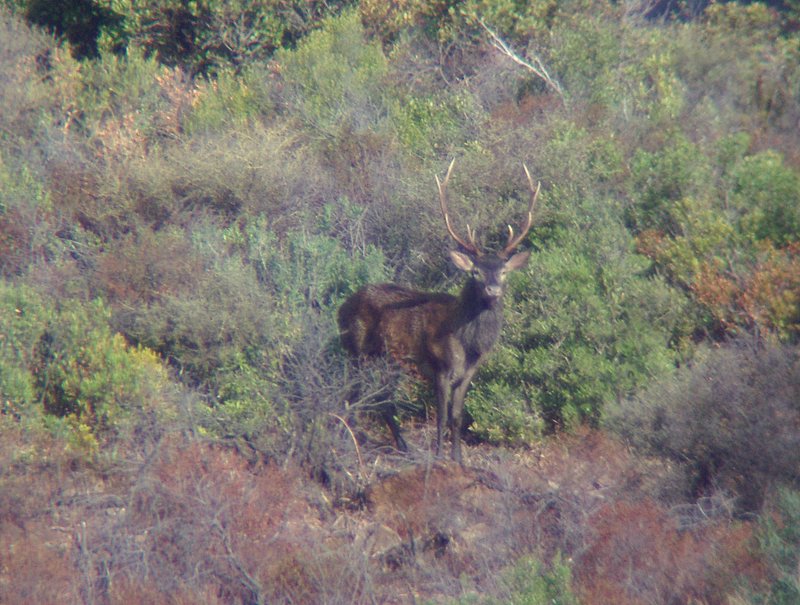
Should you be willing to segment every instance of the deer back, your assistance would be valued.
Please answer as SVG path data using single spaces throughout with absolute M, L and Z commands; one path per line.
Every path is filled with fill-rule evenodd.
M 338 320 L 343 346 L 353 356 L 379 356 L 388 354 L 403 365 L 415 369 L 426 378 L 431 378 L 442 364 L 446 353 L 446 341 L 452 330 L 452 318 L 457 312 L 458 298 L 449 294 L 422 292 L 392 284 L 375 284 L 364 287 L 349 298 L 339 309 Z

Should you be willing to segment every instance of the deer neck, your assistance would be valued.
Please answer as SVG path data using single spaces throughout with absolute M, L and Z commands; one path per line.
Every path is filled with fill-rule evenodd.
M 480 357 L 491 349 L 499 336 L 503 320 L 503 303 L 502 298 L 487 300 L 483 294 L 483 288 L 474 278 L 470 278 L 464 286 L 458 298 L 458 304 L 457 323 L 455 331 L 459 339 L 472 356 Z

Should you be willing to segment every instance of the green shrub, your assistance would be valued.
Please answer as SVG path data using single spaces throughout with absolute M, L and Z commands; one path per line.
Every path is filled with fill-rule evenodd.
M 800 172 L 785 165 L 781 155 L 773 151 L 766 151 L 744 158 L 733 171 L 734 189 L 734 199 L 741 216 L 741 230 L 755 239 L 768 239 L 778 246 L 787 245 L 800 239 Z
M 472 96 L 462 92 L 453 95 L 420 97 L 414 96 L 400 100 L 392 106 L 392 120 L 394 128 L 407 152 L 424 157 L 438 157 L 442 151 L 471 142 L 466 137 L 473 135 L 475 128 L 485 117 Z
M 155 411 L 163 399 L 167 376 L 158 357 L 147 349 L 129 346 L 121 335 L 113 333 L 109 326 L 110 312 L 100 300 L 85 304 L 74 301 L 66 301 L 57 306 L 46 303 L 32 290 L 3 283 L 0 292 L 1 319 L 4 337 L 0 349 L 0 393 L 4 412 L 30 423 L 48 426 L 62 433 L 84 453 L 90 453 L 130 431 L 140 415 Z M 167 414 L 167 409 L 161 409 L 158 414 Z
M 130 288 L 148 277 L 166 282 L 151 284 L 155 294 L 135 301 L 135 308 L 117 303 L 115 322 L 128 337 L 157 351 L 177 369 L 184 383 L 206 394 L 209 405 L 196 410 L 198 427 L 210 438 L 224 440 L 274 458 L 284 459 L 292 452 L 304 452 L 309 431 L 330 429 L 334 412 L 345 417 L 354 412 L 344 410 L 347 398 L 346 361 L 338 346 L 334 314 L 342 300 L 365 282 L 385 279 L 384 257 L 375 247 L 347 239 L 349 250 L 338 239 L 320 232 L 346 230 L 347 214 L 356 210 L 343 203 L 327 209 L 303 231 L 291 231 L 278 236 L 264 217 L 241 221 L 222 230 L 212 222 L 193 225 L 196 266 L 188 268 L 193 279 L 175 284 L 179 276 L 164 280 L 185 251 L 166 247 L 173 239 L 164 231 L 141 239 L 144 246 L 161 250 L 144 254 L 144 277 L 135 272 L 131 284 L 124 274 L 114 281 L 109 268 L 107 280 Z M 297 397 L 299 387 L 309 397 Z M 306 368 L 299 376 L 295 367 Z M 159 258 L 159 254 L 171 254 L 169 258 Z M 314 443 L 328 443 L 322 437 Z M 307 384 L 317 385 L 308 391 Z
M 463 598 L 457 602 L 463 605 L 497 605 L 501 604 L 514 605 L 578 605 L 579 601 L 572 588 L 572 573 L 569 565 L 560 555 L 556 555 L 550 566 L 546 566 L 535 557 L 528 555 L 520 558 L 512 565 L 502 571 L 499 580 L 498 596 L 479 597 L 470 595 Z
M 38 417 L 42 410 L 36 406 L 37 398 L 40 393 L 37 389 L 33 371 L 37 366 L 37 346 L 47 326 L 52 320 L 53 312 L 32 289 L 22 286 L 14 286 L 3 280 L 0 284 L 0 365 L 0 405 L 3 413 L 11 414 L 17 417 Z
M 505 346 L 516 351 L 488 363 L 480 376 L 490 384 L 497 380 L 514 385 L 525 397 L 529 411 L 542 416 L 550 425 L 572 426 L 578 419 L 597 420 L 606 405 L 634 391 L 671 368 L 676 354 L 669 346 L 680 337 L 684 303 L 681 296 L 658 278 L 647 277 L 648 262 L 631 252 L 629 235 L 612 218 L 595 207 L 595 215 L 586 227 L 563 233 L 543 249 L 532 254 L 528 270 L 510 281 L 510 315 L 504 336 Z
M 121 335 L 112 333 L 109 327 L 110 312 L 99 300 L 85 305 L 70 301 L 63 304 L 38 341 L 36 353 L 38 366 L 34 368 L 37 392 L 46 413 L 67 420 L 70 428 L 89 443 L 94 439 L 102 443 L 130 426 L 137 413 L 153 409 L 158 402 L 161 390 L 165 385 L 167 377 L 157 356 L 147 349 L 130 347 Z
M 245 67 L 238 75 L 223 71 L 216 79 L 196 82 L 196 87 L 190 110 L 186 113 L 185 130 L 188 135 L 201 135 L 210 131 L 220 131 L 224 129 L 245 129 L 260 116 L 270 111 L 273 104 L 268 95 L 269 91 L 270 74 L 259 65 Z
M 329 310 L 337 307 L 348 296 L 365 283 L 385 280 L 387 276 L 383 256 L 379 249 L 368 244 L 347 250 L 339 240 L 324 233 L 333 229 L 335 206 L 343 207 L 345 212 L 352 212 L 346 201 L 339 205 L 328 205 L 316 220 L 317 224 L 310 230 L 289 231 L 281 240 L 271 229 L 265 217 L 255 219 L 243 227 L 233 226 L 224 232 L 223 238 L 241 254 L 245 263 L 253 269 L 260 283 L 288 310 L 296 310 L 307 306 Z
M 684 198 L 702 199 L 707 192 L 711 176 L 708 159 L 701 148 L 692 142 L 681 132 L 676 131 L 667 135 L 661 147 L 656 151 L 637 150 L 630 162 L 631 188 L 630 198 L 635 201 L 629 210 L 629 222 L 635 230 L 654 229 L 670 234 L 681 234 L 680 226 L 674 214 L 675 203 Z
M 428 38 L 443 41 L 452 41 L 454 37 L 455 15 L 458 2 L 451 0 L 399 0 L 398 2 L 388 3 L 377 0 L 361 0 L 357 3 L 360 16 L 368 30 L 376 35 L 387 45 L 411 31 L 420 31 Z
M 326 19 L 321 29 L 312 33 L 300 42 L 295 50 L 278 52 L 275 59 L 280 66 L 282 77 L 285 83 L 284 101 L 290 114 L 297 115 L 315 137 L 323 137 L 340 131 L 343 125 L 356 132 L 376 128 L 385 120 L 387 109 L 384 81 L 387 71 L 387 61 L 379 43 L 366 40 L 364 30 L 357 13 L 351 10 L 337 17 Z
M 252 0 L 207 0 L 203 2 L 183 2 L 177 5 L 166 0 L 115 0 L 111 2 L 97 2 L 93 0 L 76 0 L 68 5 L 52 0 L 8 0 L 6 4 L 19 6 L 18 13 L 32 23 L 43 27 L 58 37 L 68 41 L 76 57 L 80 59 L 93 59 L 104 53 L 125 54 L 129 52 L 139 52 L 155 58 L 161 64 L 179 67 L 192 75 L 216 75 L 227 70 L 239 68 L 270 57 L 278 48 L 291 45 L 319 25 L 320 19 L 338 11 L 345 2 L 321 3 L 310 0 L 294 0 L 290 2 L 259 2 Z
M 789 605 L 800 601 L 800 538 L 800 491 L 785 488 L 778 490 L 766 514 L 761 517 L 759 542 L 762 551 L 766 555 L 773 581 L 769 594 L 754 602 L 772 605 Z
M 579 11 L 569 15 L 563 15 L 550 31 L 553 41 L 551 51 L 553 67 L 569 98 L 606 106 L 620 100 L 614 93 L 618 90 L 615 71 L 620 63 L 623 51 L 617 25 L 607 22 L 600 14 L 588 16 Z

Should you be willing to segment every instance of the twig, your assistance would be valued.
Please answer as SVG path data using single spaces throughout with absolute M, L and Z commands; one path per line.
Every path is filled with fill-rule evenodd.
M 562 89 L 559 83 L 550 76 L 542 61 L 536 56 L 533 57 L 533 63 L 523 58 L 507 43 L 494 31 L 487 25 L 483 19 L 479 19 L 478 22 L 490 36 L 492 46 L 508 57 L 514 62 L 530 71 L 545 82 L 563 101 L 564 97 Z
M 363 460 L 357 440 L 351 428 L 348 424 L 345 419 L 340 416 L 336 414 L 331 412 L 330 415 L 341 422 L 345 427 L 350 435 L 355 447 L 356 452 L 359 465 L 359 470 L 362 480 L 362 481 L 366 480 L 366 474 L 364 470 L 364 464 Z

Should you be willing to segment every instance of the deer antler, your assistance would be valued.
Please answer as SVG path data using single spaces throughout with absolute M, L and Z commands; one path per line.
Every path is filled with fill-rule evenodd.
M 509 234 L 507 242 L 503 250 L 502 255 L 508 257 L 526 236 L 532 224 L 533 211 L 540 189 L 541 183 L 539 182 L 534 186 L 533 180 L 526 165 L 523 162 L 523 167 L 528 181 L 531 192 L 531 196 L 525 220 L 521 226 L 521 233 L 515 237 L 513 228 L 509 224 L 508 228 Z
M 439 192 L 441 209 L 448 232 L 455 242 L 459 244 L 464 250 L 479 257 L 482 253 L 475 241 L 475 232 L 467 224 L 467 232 L 468 242 L 457 235 L 452 226 L 449 217 L 446 196 L 446 190 L 455 162 L 454 158 L 450 164 L 443 183 L 439 181 L 438 175 L 435 176 Z

